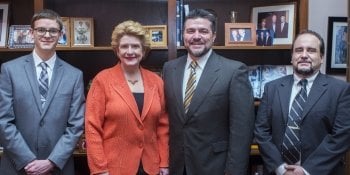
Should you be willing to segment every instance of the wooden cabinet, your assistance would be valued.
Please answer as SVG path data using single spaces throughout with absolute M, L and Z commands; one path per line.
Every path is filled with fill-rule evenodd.
M 45 8 L 56 10 L 62 17 L 92 17 L 94 20 L 94 35 L 95 47 L 91 48 L 58 48 L 57 54 L 66 61 L 79 68 L 84 72 L 84 81 L 86 85 L 99 71 L 105 68 L 110 67 L 116 63 L 116 59 L 113 52 L 110 47 L 110 37 L 114 26 L 119 23 L 125 20 L 130 19 L 138 21 L 145 25 L 168 25 L 168 46 L 164 48 L 153 48 L 148 57 L 142 64 L 146 67 L 153 70 L 159 71 L 167 60 L 174 59 L 179 56 L 186 54 L 186 50 L 182 47 L 176 46 L 176 0 L 73 0 L 0 0 L 0 2 L 10 2 L 10 15 L 9 24 L 29 24 L 33 13 Z M 202 8 L 214 10 L 218 16 L 218 23 L 217 38 L 215 42 L 214 50 L 225 57 L 238 60 L 250 65 L 258 65 L 269 64 L 278 65 L 290 63 L 290 45 L 265 47 L 257 46 L 250 46 L 228 47 L 224 47 L 224 23 L 229 21 L 229 14 L 232 9 L 238 12 L 238 17 L 237 22 L 249 22 L 251 7 L 275 3 L 288 2 L 293 2 L 290 0 L 252 0 L 248 1 L 244 0 L 184 0 L 184 4 L 189 4 L 190 9 L 197 8 Z M 308 0 L 298 0 L 296 27 L 296 31 L 307 28 L 308 4 Z M 14 49 L 0 48 L 0 65 L 4 62 L 15 58 L 22 55 L 30 53 L 32 49 Z M 76 162 L 78 166 L 77 174 L 87 174 L 86 157 L 79 154 L 76 158 Z M 252 163 L 261 163 L 257 147 L 253 146 L 252 153 Z

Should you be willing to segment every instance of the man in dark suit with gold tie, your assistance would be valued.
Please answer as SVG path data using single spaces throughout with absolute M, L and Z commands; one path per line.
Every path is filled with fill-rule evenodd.
M 170 175 L 221 175 L 225 174 L 236 175 L 245 175 L 247 171 L 250 153 L 250 146 L 252 139 L 254 116 L 254 102 L 252 90 L 248 77 L 247 67 L 243 63 L 225 58 L 217 54 L 211 49 L 216 36 L 216 16 L 205 10 L 201 9 L 193 9 L 186 18 L 184 25 L 184 44 L 189 54 L 168 62 L 164 65 L 163 72 L 165 83 L 165 91 L 169 115 L 170 133 Z
M 291 174 L 306 175 L 344 175 L 344 164 L 342 160 L 343 156 L 350 146 L 350 122 L 349 118 L 350 110 L 350 84 L 319 72 L 321 65 L 324 61 L 324 42 L 320 35 L 312 31 L 304 31 L 296 37 L 292 47 L 292 57 L 291 61 L 295 73 L 267 83 L 265 86 L 263 97 L 258 112 L 255 127 L 255 134 L 267 174 L 287 175 Z

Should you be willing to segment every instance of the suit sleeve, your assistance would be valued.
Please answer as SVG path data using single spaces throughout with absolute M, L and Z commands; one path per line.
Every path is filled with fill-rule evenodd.
M 13 95 L 12 88 L 13 90 L 12 83 L 12 76 L 10 72 L 4 63 L 1 67 L 0 80 L 0 142 L 6 151 L 6 153 L 12 160 L 17 170 L 21 169 L 30 162 L 37 158 L 34 154 L 29 148 L 26 142 L 19 131 L 17 129 L 15 123 L 15 115 L 13 109 Z
M 335 119 L 332 130 L 323 140 L 319 146 L 308 156 L 304 163 L 302 163 L 303 168 L 311 174 L 331 174 L 332 171 L 343 157 L 345 152 L 348 150 L 350 142 L 350 122 L 349 118 L 350 110 L 350 88 L 349 84 L 346 84 L 339 96 L 338 103 L 336 107 Z
M 264 87 L 264 92 L 259 108 L 256 119 L 255 126 L 255 132 L 254 130 L 256 140 L 259 145 L 259 147 L 260 153 L 263 159 L 265 167 L 269 173 L 271 173 L 275 171 L 278 167 L 279 166 L 284 163 L 279 150 L 273 142 L 272 137 L 271 115 L 272 101 L 274 95 L 274 89 L 270 87 L 268 82 Z
M 79 141 L 80 137 L 83 132 L 84 123 L 85 101 L 84 90 L 83 75 L 80 71 L 76 76 L 76 80 L 74 84 L 71 103 L 70 105 L 69 114 L 67 125 L 65 131 L 55 146 L 53 150 L 49 156 L 48 159 L 52 161 L 58 168 L 63 169 L 66 163 L 71 156 L 76 147 L 77 142 Z
M 103 145 L 103 132 L 104 115 L 106 108 L 105 103 L 106 105 L 106 95 L 102 83 L 97 76 L 93 81 L 91 85 L 90 89 L 88 93 L 86 105 L 85 131 L 86 142 L 87 148 L 87 154 L 88 164 L 92 175 L 93 174 L 105 172 L 108 172 L 107 161 L 105 158 L 106 156 L 104 152 Z
M 229 110 L 230 108 L 229 117 L 229 131 L 230 129 L 229 147 L 226 164 L 226 172 L 233 175 L 238 174 L 244 175 L 248 172 L 246 172 L 248 167 L 250 154 L 250 148 L 252 140 L 253 134 L 253 130 L 255 117 L 254 110 L 254 100 L 252 90 L 250 83 L 248 79 L 248 73 L 246 65 L 241 65 L 234 73 L 231 80 L 229 91 Z

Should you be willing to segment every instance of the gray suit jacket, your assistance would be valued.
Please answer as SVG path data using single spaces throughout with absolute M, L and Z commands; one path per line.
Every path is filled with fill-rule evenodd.
M 350 144 L 350 85 L 342 81 L 320 73 L 316 78 L 309 93 L 306 106 L 304 108 L 301 125 L 301 144 L 302 142 L 301 166 L 312 175 L 341 175 L 344 167 L 342 161 L 343 156 Z M 264 94 L 259 109 L 256 122 L 255 134 L 266 169 L 269 173 L 273 173 L 277 167 L 283 163 L 281 151 L 289 110 L 289 104 L 293 81 L 293 76 L 289 75 L 266 84 Z
M 32 53 L 2 64 L 0 78 L 0 142 L 4 148 L 4 152 L 1 158 L 0 173 L 8 175 L 23 174 L 23 167 L 35 159 L 50 159 L 57 167 L 55 174 L 59 174 L 70 175 L 74 174 L 74 167 L 72 154 L 83 131 L 85 103 L 83 79 L 82 72 L 68 64 L 61 59 L 57 58 L 53 72 L 46 103 L 44 108 L 41 107 L 40 97 L 35 68 Z
M 169 114 L 170 134 L 170 174 L 175 175 L 182 175 L 185 167 L 188 175 L 219 175 L 224 173 L 244 175 L 247 171 L 250 152 L 250 146 L 252 139 L 254 120 L 254 110 L 252 89 L 248 80 L 247 67 L 238 61 L 230 60 L 220 56 L 213 52 L 206 64 L 193 96 L 188 112 L 185 115 L 183 104 L 182 89 L 182 85 L 187 55 L 168 62 L 164 66 L 163 71 L 167 104 Z

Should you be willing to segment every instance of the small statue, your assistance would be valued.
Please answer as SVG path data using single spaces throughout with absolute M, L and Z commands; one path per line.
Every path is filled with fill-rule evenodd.
M 231 23 L 235 23 L 237 18 L 237 13 L 239 12 L 231 11 L 230 14 L 230 19 Z

